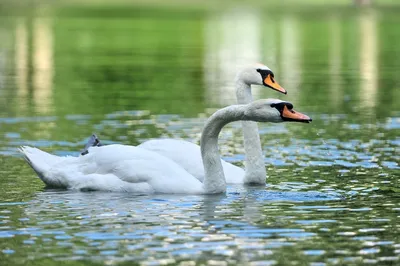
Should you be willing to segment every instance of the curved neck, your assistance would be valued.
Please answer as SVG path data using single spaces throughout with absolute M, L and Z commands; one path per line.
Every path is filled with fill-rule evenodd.
M 266 173 L 264 161 L 262 152 L 258 127 L 256 122 L 248 121 L 242 121 L 242 129 L 244 137 L 245 159 L 245 174 L 244 183 L 249 184 L 266 184 Z M 253 101 L 251 90 L 251 86 L 245 83 L 238 78 L 236 81 L 236 90 L 237 102 L 240 104 L 247 104 Z
M 206 122 L 202 132 L 201 141 L 201 152 L 205 175 L 203 184 L 205 193 L 221 193 L 226 191 L 226 183 L 218 147 L 218 137 L 220 132 L 225 125 L 231 122 L 245 119 L 245 105 L 232 105 L 219 110 L 212 115 Z

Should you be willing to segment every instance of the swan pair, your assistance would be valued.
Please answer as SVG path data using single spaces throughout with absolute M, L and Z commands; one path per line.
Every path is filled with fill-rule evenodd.
M 257 84 L 266 86 L 284 93 L 286 92 L 274 79 L 274 75 L 270 69 L 263 65 L 257 65 L 245 69 L 238 74 L 236 80 L 236 92 L 239 105 L 234 105 L 223 108 L 214 113 L 205 124 L 201 138 L 201 147 L 187 141 L 165 139 L 148 141 L 136 147 L 127 145 L 111 145 L 89 148 L 87 155 L 76 157 L 60 157 L 52 155 L 35 148 L 27 147 L 19 148 L 26 160 L 46 185 L 52 187 L 85 190 L 121 191 L 139 193 L 167 193 L 206 194 L 223 193 L 226 189 L 226 183 L 265 184 L 266 176 L 258 130 L 256 122 L 303 122 L 307 123 L 311 121 L 309 117 L 293 110 L 293 104 L 276 99 L 265 99 L 252 102 L 251 84 Z M 218 136 L 223 126 L 234 121 L 243 121 L 243 130 L 245 138 L 246 164 L 246 173 L 240 168 L 221 160 L 218 147 Z

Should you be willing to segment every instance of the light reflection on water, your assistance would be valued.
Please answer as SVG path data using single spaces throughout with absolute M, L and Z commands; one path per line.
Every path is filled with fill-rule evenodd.
M 362 257 L 372 253 L 378 253 L 396 243 L 377 233 L 387 231 L 392 221 L 383 215 L 383 211 L 393 212 L 392 206 L 388 205 L 381 208 L 357 206 L 356 201 L 345 201 L 319 192 L 273 192 L 258 188 L 229 187 L 227 195 L 213 196 L 168 195 L 134 196 L 126 194 L 102 193 L 80 193 L 65 191 L 48 191 L 36 193 L 31 201 L 10 204 L 0 203 L 2 229 L 0 239 L 15 238 L 21 245 L 17 250 L 3 249 L 3 253 L 29 257 L 33 256 L 37 259 L 51 257 L 55 259 L 123 261 L 128 260 L 139 260 L 151 263 L 167 260 L 171 263 L 189 260 L 229 260 L 242 262 L 265 260 L 279 262 L 279 250 L 289 248 L 304 251 L 296 258 L 311 261 L 318 261 L 324 253 L 331 259 L 341 260 L 354 259 L 361 261 Z M 328 235 L 335 236 L 337 242 L 341 243 L 341 249 L 331 250 L 326 246 L 319 246 L 316 251 L 315 244 Z M 349 224 L 347 219 L 359 219 L 357 224 Z M 378 211 L 379 219 L 375 219 L 369 215 Z M 64 252 L 52 253 L 59 248 Z M 18 219 L 14 221 L 15 213 L 18 212 Z M 373 223 L 373 227 L 364 225 Z
M 158 263 L 177 263 L 183 261 L 223 261 L 228 260 L 233 262 L 262 261 L 268 264 L 283 263 L 292 260 L 303 261 L 364 262 L 372 256 L 391 262 L 399 260 L 398 253 L 392 253 L 398 243 L 390 236 L 394 227 L 399 204 L 383 193 L 386 186 L 393 185 L 393 175 L 386 170 L 398 169 L 398 140 L 360 139 L 342 141 L 332 138 L 310 140 L 292 137 L 276 139 L 276 136 L 297 134 L 296 127 L 283 124 L 260 125 L 269 177 L 267 188 L 246 188 L 242 186 L 229 186 L 226 195 L 210 196 L 170 195 L 133 195 L 110 193 L 85 193 L 51 190 L 34 193 L 28 201 L 17 202 L 12 200 L 0 203 L 0 240 L 3 254 L 11 261 L 23 261 L 33 258 L 39 261 L 45 258 L 117 262 L 134 260 L 149 264 Z M 118 135 L 118 130 L 137 127 L 132 133 L 137 140 L 152 127 L 158 128 L 160 136 L 183 138 L 191 141 L 198 142 L 204 118 L 184 118 L 178 115 L 155 115 L 142 111 L 128 111 L 104 115 L 104 119 L 92 125 L 93 130 L 110 134 L 124 143 L 129 143 L 129 135 L 124 138 Z M 35 141 L 21 139 L 22 132 L 9 132 L 5 131 L 1 147 L 1 154 L 16 156 L 15 147 L 27 144 L 50 150 L 59 155 L 77 155 L 86 139 L 77 142 L 40 140 Z M 240 164 L 244 159 L 241 141 L 240 123 L 234 123 L 222 132 L 220 142 L 225 159 Z M 18 129 L 30 123 L 52 123 L 58 119 L 53 117 L 33 118 L 26 117 L 17 119 L 1 119 L 0 123 L 5 127 L 18 125 Z M 65 117 L 77 125 L 88 124 L 92 117 L 87 115 L 75 115 Z M 397 128 L 397 118 L 375 126 L 380 129 Z M 342 126 L 349 131 L 361 131 L 364 125 L 351 124 Z M 381 175 L 381 179 L 368 179 L 371 169 L 376 169 L 373 175 Z M 17 240 L 18 247 L 7 245 L 7 238 Z M 29 179 L 24 181 L 28 185 L 34 174 L 27 168 Z M 334 249 L 324 244 L 328 237 Z M 288 255 L 283 261 L 280 255 L 281 251 Z M 115 142 L 108 140 L 105 136 L 105 144 Z M 338 181 L 331 175 L 338 175 Z M 38 180 L 39 188 L 44 186 Z M 329 166 L 336 169 L 327 171 Z
M 259 124 L 266 164 L 276 166 L 288 166 L 292 165 L 305 166 L 341 166 L 349 168 L 381 168 L 400 169 L 398 162 L 399 140 L 397 136 L 392 139 L 385 138 L 384 130 L 394 130 L 400 127 L 400 118 L 388 118 L 385 123 L 380 123 L 372 125 L 348 124 L 342 124 L 342 128 L 355 136 L 360 132 L 373 129 L 377 131 L 376 136 L 369 136 L 365 139 L 355 139 L 341 140 L 333 138 L 325 138 L 323 133 L 316 133 L 316 139 L 312 140 L 293 138 L 289 138 L 296 133 L 296 125 L 290 125 L 290 129 L 284 124 Z M 151 116 L 145 111 L 125 111 L 105 115 L 103 120 L 92 126 L 94 132 L 112 131 L 113 139 L 109 140 L 105 137 L 99 136 L 105 144 L 120 142 L 130 144 L 138 144 L 127 141 L 127 136 L 118 134 L 119 129 L 126 130 L 132 127 L 136 127 L 135 131 L 128 131 L 139 142 L 149 139 L 148 137 L 141 138 L 141 134 L 146 134 L 148 127 L 153 126 L 159 130 L 159 138 L 169 137 L 179 138 L 198 143 L 205 118 L 184 118 L 178 115 L 159 115 Z M 30 145 L 42 148 L 48 148 L 56 146 L 62 150 L 55 150 L 55 154 L 67 154 L 64 148 L 69 147 L 76 151 L 71 153 L 76 156 L 85 143 L 86 139 L 77 142 L 40 140 L 22 140 L 20 132 L 8 132 L 4 130 L 4 139 L 0 148 L 0 154 L 9 155 L 16 155 L 18 146 Z M 222 153 L 227 161 L 241 163 L 244 159 L 243 155 L 244 151 L 240 136 L 241 132 L 240 123 L 233 123 L 222 130 L 220 137 L 220 144 Z M 22 125 L 28 123 L 48 123 L 57 121 L 57 117 L 20 117 L 18 118 L 0 118 L 0 124 L 4 124 L 5 129 L 10 124 Z M 65 118 L 70 120 L 78 126 L 88 124 L 92 116 L 86 115 L 70 115 Z M 322 115 L 313 120 L 320 120 L 326 123 L 337 120 L 336 116 L 330 117 Z M 278 137 L 283 134 L 286 138 Z M 305 125 L 298 125 L 300 128 Z
M 9 42 L 0 44 L 0 102 L 0 174 L 0 259 L 7 265 L 31 263 L 41 265 L 59 260 L 85 264 L 96 262 L 111 264 L 128 260 L 150 265 L 184 262 L 223 264 L 287 265 L 291 263 L 316 265 L 339 264 L 398 264 L 400 259 L 399 212 L 400 115 L 396 101 L 399 63 L 396 43 L 400 38 L 396 24 L 398 16 L 385 17 L 381 12 L 362 12 L 347 16 L 337 13 L 312 19 L 309 13 L 264 14 L 262 10 L 237 8 L 204 15 L 144 12 L 139 16 L 101 18 L 96 15 L 61 14 L 57 20 L 35 18 L 31 20 L 19 19 L 2 33 Z M 309 114 L 314 119 L 311 124 L 259 124 L 268 176 L 266 188 L 229 186 L 226 195 L 210 196 L 170 195 L 134 195 L 96 192 L 92 193 L 47 190 L 16 152 L 18 145 L 31 145 L 59 155 L 77 155 L 92 132 L 97 133 L 104 144 L 117 143 L 136 145 L 151 138 L 178 137 L 198 144 L 205 119 L 219 106 L 234 103 L 233 77 L 238 67 L 250 60 L 262 61 L 274 70 L 278 81 L 290 92 L 285 97 L 259 87 L 254 88 L 254 98 L 278 97 L 294 103 L 296 110 Z M 232 123 L 220 135 L 220 147 L 223 158 L 243 167 L 244 153 L 240 123 Z M 12 55 L 16 64 L 4 64 Z

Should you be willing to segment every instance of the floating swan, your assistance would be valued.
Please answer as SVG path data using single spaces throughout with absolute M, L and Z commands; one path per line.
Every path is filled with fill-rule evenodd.
M 257 123 L 250 121 L 242 121 L 242 129 L 244 136 L 245 160 L 245 170 L 221 159 L 227 183 L 239 183 L 265 185 L 266 181 L 266 171 L 261 146 Z M 180 165 L 187 171 L 201 181 L 204 179 L 204 169 L 201 163 L 201 157 L 200 146 L 187 141 L 172 139 L 156 139 L 143 142 L 139 147 L 156 152 L 171 159 Z M 253 101 L 252 97 L 251 88 L 252 84 L 266 86 L 283 93 L 286 94 L 286 90 L 279 85 L 274 79 L 274 74 L 267 66 L 260 64 L 248 67 L 238 73 L 235 80 L 236 94 L 238 104 L 247 104 Z
M 218 136 L 223 126 L 233 121 L 246 120 L 261 122 L 274 122 L 295 121 L 308 123 L 312 120 L 306 115 L 294 111 L 291 103 L 275 99 L 257 100 L 247 105 L 232 105 L 219 110 L 210 117 L 205 124 L 201 138 L 201 147 L 202 163 L 205 170 L 203 183 L 172 160 L 155 152 L 133 146 L 116 144 L 90 148 L 87 155 L 76 157 L 59 157 L 31 147 L 21 147 L 20 151 L 28 163 L 34 170 L 45 184 L 51 187 L 78 190 L 90 190 L 115 191 L 141 193 L 166 193 L 205 194 L 223 193 L 226 189 L 226 182 L 218 148 Z

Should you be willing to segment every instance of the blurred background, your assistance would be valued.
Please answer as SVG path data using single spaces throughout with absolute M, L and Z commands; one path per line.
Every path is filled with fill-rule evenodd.
M 0 0 L 0 259 L 7 265 L 52 265 L 94 265 L 100 261 L 112 266 L 121 261 L 141 261 L 146 265 L 182 264 L 192 265 L 210 260 L 225 262 L 229 258 L 232 265 L 260 260 L 259 265 L 364 265 L 368 263 L 393 266 L 400 259 L 399 218 L 400 104 L 400 0 L 312 0 L 248 1 L 174 0 L 62 0 L 58 1 Z M 228 188 L 228 193 L 219 197 L 195 196 L 190 197 L 157 195 L 143 196 L 106 193 L 83 193 L 48 190 L 18 154 L 17 148 L 22 145 L 31 145 L 59 155 L 78 155 L 90 134 L 97 133 L 105 144 L 116 142 L 135 145 L 152 138 L 175 137 L 198 143 L 205 118 L 218 108 L 235 103 L 234 77 L 239 68 L 257 62 L 264 63 L 272 69 L 276 79 L 289 93 L 285 95 L 260 86 L 253 86 L 254 98 L 279 98 L 293 103 L 295 109 L 312 117 L 313 123 L 259 124 L 260 133 L 268 176 L 266 188 Z M 219 139 L 221 154 L 225 159 L 243 167 L 244 155 L 240 123 L 232 123 L 223 130 Z
M 233 80 L 238 69 L 253 62 L 262 62 L 273 70 L 278 81 L 290 92 L 284 96 L 262 88 L 254 88 L 255 97 L 274 97 L 284 98 L 309 111 L 339 112 L 362 108 L 378 117 L 386 116 L 396 109 L 396 99 L 400 98 L 400 78 L 398 74 L 400 62 L 399 2 L 392 0 L 347 0 L 329 1 L 325 0 L 247 1 L 154 1 L 109 1 L 93 0 L 71 1 L 5 1 L 0 2 L 0 78 L 1 100 L 0 115 L 5 116 L 84 114 L 108 113 L 119 110 L 150 110 L 157 113 L 178 113 L 193 115 L 210 106 L 217 107 L 235 103 Z
M 82 142 L 93 131 L 109 139 L 125 139 L 135 144 L 150 137 L 162 137 L 165 132 L 156 131 L 166 123 L 156 123 L 151 131 L 138 131 L 146 135 L 141 140 L 132 135 L 143 122 L 129 121 L 131 117 L 124 117 L 121 125 L 106 131 L 102 125 L 107 115 L 122 111 L 143 112 L 148 116 L 161 115 L 195 118 L 207 116 L 213 109 L 236 103 L 233 80 L 239 68 L 255 62 L 262 62 L 272 69 L 278 82 L 289 91 L 286 96 L 259 86 L 253 86 L 254 98 L 280 98 L 292 102 L 298 110 L 324 119 L 315 119 L 314 125 L 302 132 L 307 137 L 310 130 L 323 131 L 325 137 L 340 137 L 337 126 L 344 123 L 363 125 L 385 123 L 397 126 L 400 94 L 400 30 L 400 4 L 395 0 L 273 1 L 157 1 L 107 1 L 93 0 L 71 1 L 12 1 L 2 0 L 0 5 L 0 115 L 3 119 L 3 153 L 7 153 L 26 140 Z M 368 140 L 372 129 L 368 128 L 357 133 Z M 339 116 L 334 122 L 326 123 L 329 116 Z M 120 127 L 130 128 L 116 135 L 115 130 Z M 346 127 L 342 135 L 345 140 L 349 134 Z
M 136 145 L 147 138 L 169 136 L 188 137 L 184 134 L 165 132 L 165 120 L 148 122 L 148 128 L 143 129 L 143 116 L 150 119 L 154 115 L 164 115 L 167 120 L 177 114 L 177 119 L 207 117 L 213 110 L 236 102 L 233 80 L 238 70 L 244 66 L 257 62 L 264 63 L 272 69 L 278 82 L 289 92 L 286 96 L 263 87 L 253 86 L 254 98 L 279 98 L 292 102 L 298 110 L 314 116 L 314 124 L 300 132 L 311 139 L 332 137 L 344 140 L 358 127 L 357 137 L 367 140 L 380 129 L 364 127 L 388 123 L 397 129 L 400 97 L 400 30 L 399 2 L 392 0 L 352 0 L 325 1 L 319 0 L 253 1 L 155 1 L 109 1 L 93 0 L 71 1 L 14 1 L 2 0 L 0 4 L 0 115 L 3 120 L 2 154 L 15 154 L 15 147 L 27 142 L 38 141 L 46 146 L 64 142 L 79 146 L 94 131 L 104 138 L 117 141 L 124 140 Z M 116 124 L 107 120 L 110 114 L 129 111 L 142 114 L 135 119 L 130 112 Z M 201 129 L 197 128 L 197 135 L 190 139 L 197 142 Z M 338 132 L 337 127 L 347 123 L 351 124 Z M 383 138 L 397 134 L 391 130 Z

